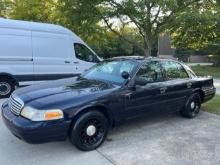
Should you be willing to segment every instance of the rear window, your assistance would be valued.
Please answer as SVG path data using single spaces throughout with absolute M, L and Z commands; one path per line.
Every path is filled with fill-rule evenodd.
M 180 79 L 188 78 L 189 77 L 188 74 L 182 65 L 176 62 L 172 61 L 164 61 L 163 60 L 162 65 L 165 71 L 165 76 L 167 80 Z
M 184 66 L 187 71 L 192 77 L 196 77 L 196 74 L 195 73 L 189 66 L 185 65 Z

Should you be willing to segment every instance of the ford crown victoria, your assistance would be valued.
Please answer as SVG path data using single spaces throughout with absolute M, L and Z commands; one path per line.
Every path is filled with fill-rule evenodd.
M 162 113 L 170 113 L 180 111 L 183 116 L 188 118 L 192 118 L 196 117 L 200 110 L 201 104 L 210 99 L 215 95 L 215 89 L 213 85 L 213 79 L 210 77 L 197 77 L 193 71 L 186 65 L 177 61 L 154 58 L 128 57 L 120 57 L 106 60 L 96 65 L 77 77 L 47 82 L 18 89 L 11 96 L 2 106 L 2 116 L 7 127 L 14 135 L 23 140 L 30 143 L 40 143 L 54 141 L 64 140 L 68 137 L 73 144 L 79 149 L 85 151 L 93 150 L 100 146 L 105 140 L 109 130 L 118 124 L 138 117 Z

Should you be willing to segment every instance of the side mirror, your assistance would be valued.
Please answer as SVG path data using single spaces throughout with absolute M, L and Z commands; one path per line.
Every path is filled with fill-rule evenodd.
M 134 84 L 137 85 L 141 86 L 145 86 L 148 82 L 147 80 L 141 77 L 136 77 L 134 80 Z
M 127 80 L 130 76 L 128 72 L 127 71 L 123 71 L 121 74 L 122 78 L 126 79 Z

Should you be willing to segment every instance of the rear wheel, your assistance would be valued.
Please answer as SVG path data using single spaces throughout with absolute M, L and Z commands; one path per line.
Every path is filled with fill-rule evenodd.
M 70 140 L 72 144 L 73 144 L 79 149 L 83 151 L 88 151 L 93 150 L 100 146 L 104 141 L 107 135 L 108 131 L 108 122 L 106 118 L 101 112 L 92 110 L 90 111 L 85 113 L 79 116 L 77 120 L 73 123 L 70 132 Z
M 13 82 L 9 79 L 7 80 L 8 79 L 4 80 L 5 79 L 1 80 L 0 81 L 0 98 L 8 98 L 15 89 L 15 86 Z
M 200 111 L 201 105 L 201 99 L 199 94 L 195 93 L 196 94 L 191 95 L 188 100 L 185 106 L 181 111 L 181 114 L 185 117 L 189 118 L 193 118 L 197 116 L 197 115 Z

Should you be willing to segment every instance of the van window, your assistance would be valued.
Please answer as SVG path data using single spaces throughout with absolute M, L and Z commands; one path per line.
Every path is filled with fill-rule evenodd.
M 92 51 L 89 50 L 85 45 L 77 43 L 75 43 L 74 46 L 76 58 L 77 58 L 84 61 L 90 62 L 94 62 L 94 63 L 98 62 L 98 59 L 97 58 Z

